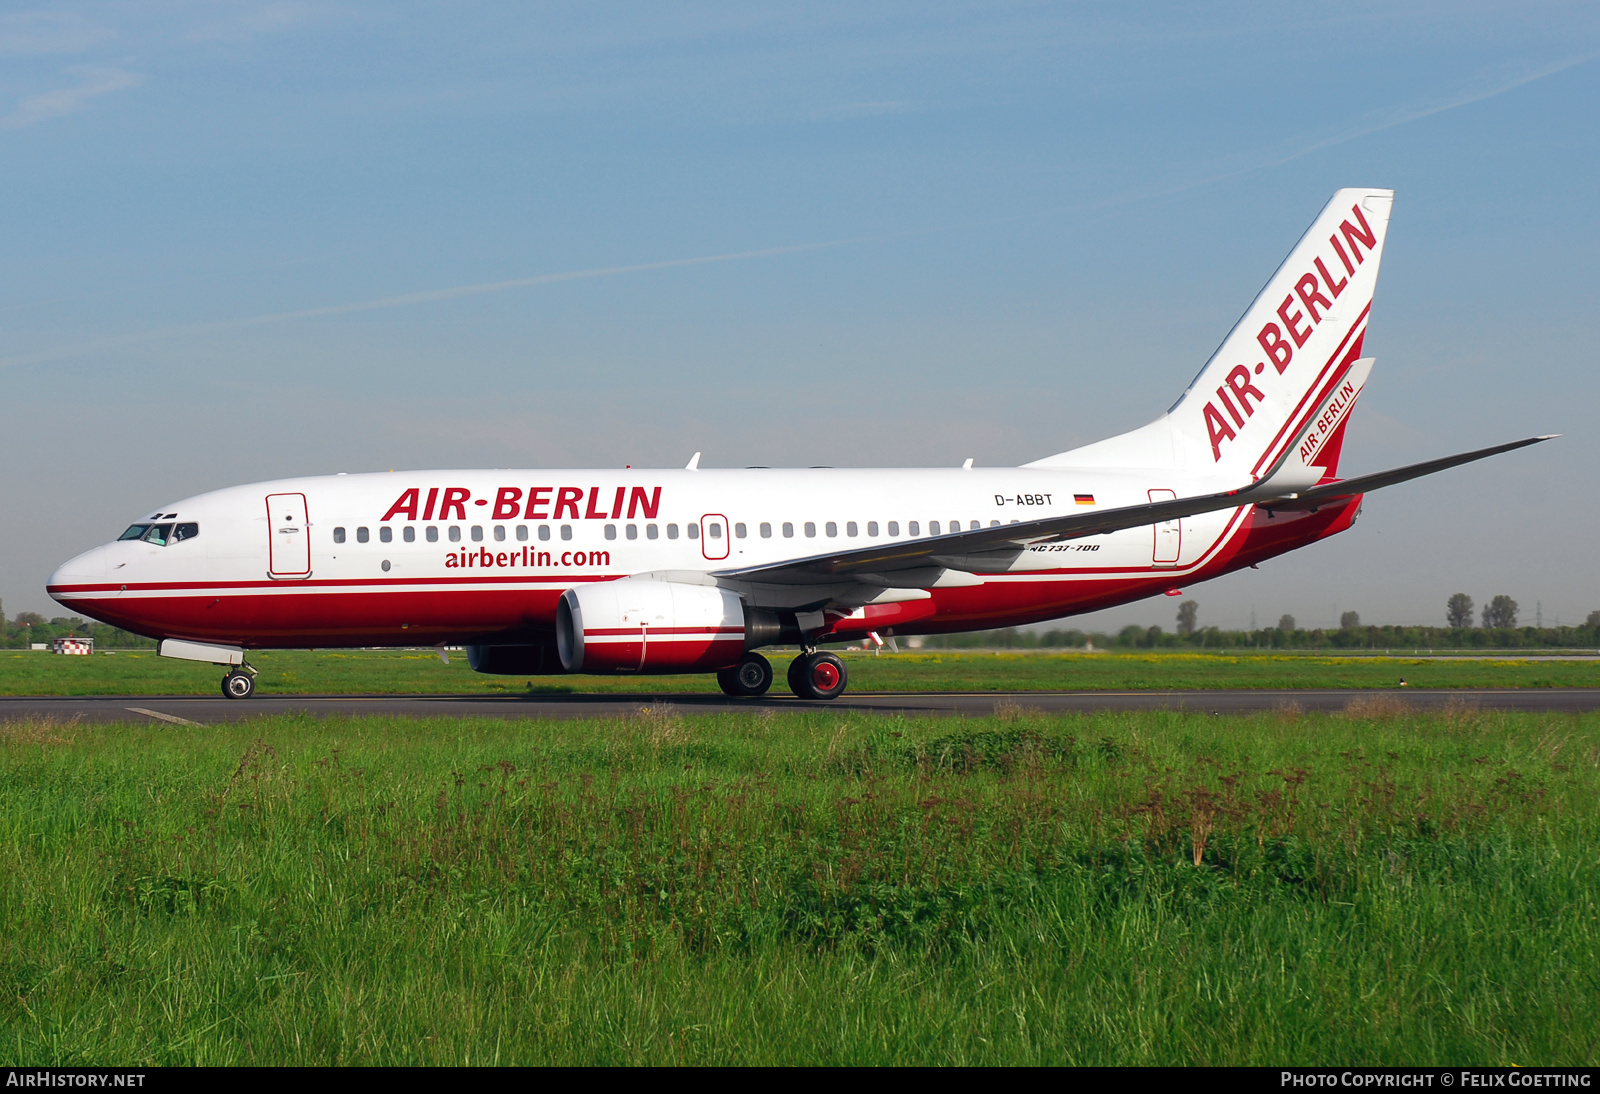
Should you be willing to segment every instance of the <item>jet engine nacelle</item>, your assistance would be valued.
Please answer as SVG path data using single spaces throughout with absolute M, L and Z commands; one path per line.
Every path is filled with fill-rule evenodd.
M 737 594 L 717 587 L 643 579 L 623 579 L 567 589 L 557 605 L 556 638 L 561 663 L 568 672 L 603 673 L 707 672 L 737 665 L 746 647 L 746 614 Z

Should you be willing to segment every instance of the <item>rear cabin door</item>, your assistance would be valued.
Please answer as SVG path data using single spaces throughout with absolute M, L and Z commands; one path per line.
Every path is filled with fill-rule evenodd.
M 728 558 L 730 551 L 729 540 L 730 536 L 729 527 L 725 517 L 718 514 L 708 514 L 703 516 L 701 523 L 701 543 L 703 555 L 707 560 L 722 560 Z
M 1181 550 L 1181 524 L 1179 520 L 1171 520 L 1154 525 L 1153 564 L 1157 566 L 1173 566 L 1178 564 Z M 1170 489 L 1149 489 L 1148 496 L 1151 503 L 1176 500 L 1176 492 Z
M 309 576 L 311 569 L 306 497 L 302 493 L 268 494 L 266 498 L 269 536 L 269 576 L 276 578 L 300 578 Z

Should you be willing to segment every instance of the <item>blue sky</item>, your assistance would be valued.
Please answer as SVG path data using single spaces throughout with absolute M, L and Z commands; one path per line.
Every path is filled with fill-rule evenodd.
M 6 611 L 55 610 L 42 591 L 53 564 L 112 535 L 140 512 L 206 488 L 294 474 L 426 466 L 679 466 L 697 449 L 707 464 L 1015 464 L 1143 424 L 1179 393 L 1335 187 L 1393 186 L 1398 195 L 1367 347 L 1379 362 L 1350 428 L 1343 469 L 1361 472 L 1544 431 L 1563 440 L 1372 496 L 1356 529 L 1334 541 L 1192 591 L 1204 621 L 1232 627 L 1290 612 L 1311 626 L 1351 609 L 1373 622 L 1441 622 L 1448 593 L 1509 594 L 1550 623 L 1600 608 L 1594 485 L 1600 125 L 1600 11 L 1591 4 L 1105 5 L 572 5 L 171 2 L 0 9 L 0 405 L 4 410 L 0 592 Z M 1164 599 L 1100 615 L 1097 624 L 1172 622 Z

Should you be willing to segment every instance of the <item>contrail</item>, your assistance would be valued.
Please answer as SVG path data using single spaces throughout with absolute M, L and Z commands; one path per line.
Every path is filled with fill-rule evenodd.
M 1307 140 L 1287 148 L 1281 143 L 1276 151 L 1262 150 L 1247 156 L 1241 165 L 1176 184 L 1128 193 L 1101 202 L 1102 207 L 1168 196 L 1286 164 L 1314 153 L 1393 128 L 1492 98 L 1566 70 L 1596 60 L 1600 53 L 1590 53 L 1552 63 L 1486 88 L 1462 91 L 1450 97 L 1371 112 L 1364 120 L 1324 137 Z
M 178 325 L 119 335 L 0 359 L 0 367 L 34 364 L 79 356 L 93 352 L 188 335 L 429 303 L 549 284 L 806 252 L 920 233 L 900 233 L 889 235 L 865 236 L 837 240 L 651 262 L 560 272 L 411 293 L 362 301 L 201 323 Z
M 188 335 L 421 304 L 563 282 L 783 255 L 1027 219 L 1027 215 L 933 228 L 771 248 L 554 273 L 419 292 L 355 302 L 202 323 L 179 325 L 119 335 L 0 359 L 0 368 L 60 360 L 104 350 Z M 1489 99 L 1598 58 L 1600 53 L 1591 53 L 1555 62 L 1485 88 L 1463 91 L 1444 99 L 1374 112 L 1367 119 L 1337 132 L 1276 151 L 1260 150 L 1241 165 L 1168 186 L 1158 186 L 1087 202 L 1087 209 L 1099 210 L 1176 194 L 1283 164 L 1356 139 Z

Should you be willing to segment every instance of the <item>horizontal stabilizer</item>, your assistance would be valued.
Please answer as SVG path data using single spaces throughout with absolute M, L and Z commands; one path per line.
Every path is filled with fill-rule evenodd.
M 1561 435 L 1542 435 L 1394 469 L 1332 482 L 1304 490 L 1282 499 L 1280 503 L 1257 502 L 1264 506 L 1283 509 L 1305 509 L 1418 478 L 1457 466 L 1552 439 Z

